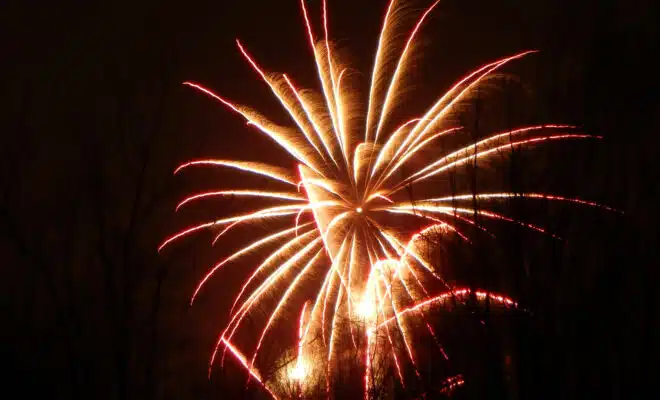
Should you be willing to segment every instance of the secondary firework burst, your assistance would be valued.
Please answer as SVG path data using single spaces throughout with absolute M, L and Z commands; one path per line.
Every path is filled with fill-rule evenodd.
M 258 187 L 229 189 L 194 194 L 181 202 L 179 208 L 202 199 L 224 196 L 249 197 L 265 201 L 262 207 L 198 224 L 168 238 L 161 247 L 200 230 L 216 231 L 215 242 L 238 226 L 273 218 L 287 225 L 249 243 L 213 266 L 194 291 L 192 303 L 212 276 L 244 256 L 258 254 L 262 259 L 239 289 L 230 311 L 229 322 L 221 334 L 210 361 L 212 366 L 219 353 L 230 352 L 273 397 L 277 385 L 262 378 L 259 372 L 260 351 L 275 326 L 293 311 L 299 316 L 297 329 L 292 334 L 297 340 L 288 372 L 278 379 L 290 379 L 301 387 L 313 381 L 330 389 L 333 373 L 347 352 L 360 355 L 363 364 L 365 397 L 378 378 L 374 371 L 376 363 L 389 364 L 405 387 L 405 371 L 418 371 L 418 356 L 411 340 L 412 321 L 423 322 L 426 309 L 469 297 L 513 307 L 515 303 L 508 297 L 453 287 L 427 258 L 425 235 L 452 236 L 468 241 L 468 233 L 486 229 L 472 217 L 518 224 L 543 233 L 543 228 L 507 217 L 486 207 L 513 196 L 599 206 L 582 200 L 538 193 L 471 193 L 448 195 L 440 193 L 413 201 L 403 188 L 422 187 L 431 179 L 512 149 L 561 140 L 594 138 L 567 125 L 549 124 L 529 126 L 492 134 L 455 151 L 439 154 L 438 141 L 462 134 L 463 128 L 453 124 L 452 115 L 481 85 L 508 64 L 534 52 L 526 51 L 490 62 L 465 75 L 421 114 L 411 120 L 397 121 L 394 112 L 406 79 L 417 35 L 438 1 L 429 5 L 406 34 L 401 16 L 407 14 L 407 2 L 392 0 L 387 9 L 378 41 L 366 103 L 362 102 L 349 82 L 352 78 L 329 39 L 326 3 L 322 3 L 320 30 L 311 23 L 305 0 L 300 0 L 304 30 L 318 74 L 320 92 L 301 90 L 287 74 L 267 73 L 237 39 L 236 44 L 241 55 L 290 116 L 291 126 L 279 126 L 260 113 L 220 96 L 197 83 L 185 82 L 245 119 L 248 125 L 282 147 L 292 158 L 294 167 L 284 168 L 259 162 L 216 159 L 190 161 L 178 168 L 177 172 L 195 166 L 221 167 L 271 180 L 279 190 L 265 190 Z M 242 353 L 232 342 L 249 315 L 268 306 L 269 313 L 252 348 Z M 418 225 L 420 231 L 407 237 L 396 227 Z M 434 158 L 420 165 L 418 154 L 434 154 Z M 429 323 L 423 323 L 430 335 L 435 336 Z

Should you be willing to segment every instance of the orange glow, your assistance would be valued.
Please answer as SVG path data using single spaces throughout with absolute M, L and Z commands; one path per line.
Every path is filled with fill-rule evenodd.
M 176 209 L 201 203 L 214 206 L 208 199 L 230 197 L 250 199 L 218 218 L 191 226 L 163 240 L 159 252 L 178 240 L 205 230 L 213 231 L 214 243 L 236 233 L 244 225 L 262 223 L 269 232 L 253 236 L 249 231 L 246 243 L 222 257 L 199 281 L 191 298 L 191 305 L 212 277 L 226 273 L 236 262 L 259 258 L 252 265 L 240 264 L 243 285 L 223 288 L 235 297 L 210 362 L 212 366 L 220 349 L 233 355 L 256 381 L 275 398 L 273 380 L 294 381 L 301 391 L 307 382 L 326 382 L 327 391 L 347 352 L 357 352 L 364 367 L 365 399 L 372 385 L 383 377 L 376 376 L 379 363 L 392 363 L 404 388 L 408 368 L 413 368 L 420 379 L 417 361 L 420 355 L 413 338 L 422 333 L 436 342 L 438 354 L 449 359 L 426 317 L 429 307 L 446 307 L 472 300 L 508 308 L 518 306 L 513 300 L 501 294 L 455 287 L 428 255 L 428 247 L 452 237 L 470 243 L 469 233 L 488 233 L 487 224 L 510 223 L 556 237 L 542 227 L 508 217 L 490 208 L 495 202 L 517 197 L 534 201 L 543 200 L 616 210 L 590 201 L 544 193 L 516 193 L 502 192 L 449 194 L 429 179 L 461 172 L 464 165 L 478 161 L 492 161 L 496 155 L 522 147 L 527 148 L 552 141 L 595 138 L 570 125 L 550 124 L 527 126 L 488 135 L 462 147 L 447 148 L 465 131 L 453 122 L 459 105 L 470 100 L 478 87 L 511 62 L 536 51 L 526 51 L 485 64 L 460 79 L 418 115 L 397 120 L 408 73 L 420 28 L 440 1 L 430 0 L 427 9 L 417 13 L 417 21 L 406 20 L 413 12 L 405 1 L 390 0 L 383 20 L 370 78 L 367 102 L 360 105 L 349 68 L 330 40 L 327 1 L 321 3 L 322 40 L 316 39 L 305 0 L 299 2 L 319 81 L 317 90 L 296 87 L 288 74 L 272 74 L 261 67 L 237 39 L 238 50 L 287 114 L 289 126 L 280 126 L 250 107 L 237 104 L 194 82 L 183 83 L 222 104 L 287 152 L 291 159 L 281 167 L 253 161 L 206 159 L 190 161 L 176 168 L 175 174 L 196 166 L 214 166 L 246 175 L 245 186 L 197 192 L 181 200 Z M 264 362 L 262 351 L 290 314 L 300 312 L 295 345 L 280 356 L 290 361 L 280 375 L 258 373 Z M 245 357 L 230 341 L 244 335 L 255 338 Z M 460 374 L 445 381 L 447 391 L 464 384 Z M 423 197 L 411 199 L 413 185 Z M 471 200 L 479 199 L 479 209 L 472 208 Z M 484 226 L 471 217 L 475 215 L 483 217 Z M 414 234 L 406 230 L 409 226 L 420 227 Z M 427 332 L 415 332 L 424 323 Z

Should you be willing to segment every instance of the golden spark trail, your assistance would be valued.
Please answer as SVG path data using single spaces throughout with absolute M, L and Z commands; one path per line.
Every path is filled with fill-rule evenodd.
M 572 139 L 593 138 L 593 136 L 576 134 L 565 134 L 563 135 L 554 135 L 517 141 L 503 145 L 487 150 L 479 152 L 477 154 L 466 156 L 429 172 L 417 178 L 421 171 L 416 173 L 403 181 L 398 185 L 392 193 L 397 190 L 405 184 L 412 182 L 413 183 L 418 182 L 429 177 L 450 169 L 462 164 L 473 161 L 475 158 L 479 159 L 494 153 L 513 148 L 513 146 L 517 146 L 552 140 Z M 441 163 L 446 159 L 444 159 L 437 163 Z M 463 152 L 468 153 L 467 149 Z
M 345 160 L 347 159 L 346 154 L 346 144 L 342 139 L 342 116 L 340 108 L 340 101 L 338 98 L 339 83 L 335 81 L 335 74 L 329 42 L 327 20 L 327 12 L 326 1 L 323 0 L 322 4 L 323 12 L 323 30 L 324 28 L 326 56 L 331 85 L 332 95 L 330 95 L 330 92 L 326 93 L 326 97 L 329 103 L 330 114 L 333 122 L 334 130 Z M 341 81 L 341 76 L 338 80 L 337 81 Z
M 292 233 L 297 230 L 300 226 L 283 230 L 268 236 L 234 253 L 230 256 L 226 258 L 221 262 L 215 265 L 204 277 L 199 283 L 193 294 L 190 301 L 191 306 L 199 292 L 204 285 L 213 274 L 224 265 L 248 253 L 265 245 L 266 244 Z M 311 223 L 307 223 L 301 226 L 306 226 Z
M 316 233 L 316 230 L 312 230 L 304 234 L 297 236 L 289 241 L 274 252 L 259 265 L 255 270 L 251 276 L 247 279 L 245 283 L 242 287 L 233 304 L 229 314 L 233 314 L 233 310 L 241 298 L 243 294 L 252 281 L 279 256 L 284 255 L 288 251 L 295 246 L 299 244 L 310 235 Z
M 365 142 L 370 142 L 370 134 L 369 136 L 372 121 L 373 109 L 375 105 L 374 101 L 375 93 L 378 81 L 378 74 L 380 71 L 382 60 L 382 55 L 383 49 L 388 40 L 387 36 L 389 25 L 390 15 L 396 1 L 398 0 L 390 0 L 384 19 L 383 24 L 379 38 L 375 57 L 375 61 L 371 77 L 371 81 L 367 111 L 365 133 Z
M 417 132 L 421 131 L 421 135 L 431 127 L 443 116 L 448 109 L 466 94 L 470 89 L 478 84 L 492 72 L 498 69 L 502 66 L 516 59 L 523 57 L 537 51 L 525 51 L 506 58 L 501 59 L 483 66 L 461 80 L 456 84 L 444 95 L 440 98 L 413 129 L 408 138 L 413 139 L 417 137 Z M 462 85 L 472 79 L 475 75 L 479 76 L 471 82 L 462 90 L 440 111 L 438 111 L 443 105 L 454 93 Z M 429 121 L 426 125 L 422 123 Z
M 414 40 L 416 34 L 426 18 L 433 9 L 441 0 L 436 0 L 424 13 L 415 26 L 408 39 L 398 62 L 385 95 L 376 131 L 374 142 L 377 143 L 379 135 L 383 126 L 385 119 L 389 114 L 388 113 L 392 100 L 392 96 L 396 88 L 396 85 L 399 81 L 399 77 L 404 67 L 405 61 L 407 60 L 409 51 Z
M 286 173 L 281 172 L 282 169 L 265 164 L 252 162 L 247 162 L 224 160 L 199 160 L 197 161 L 192 161 L 182 165 L 175 170 L 175 174 L 185 168 L 192 166 L 201 165 L 224 166 L 252 173 L 296 186 L 296 184 L 293 179 L 287 176 Z
M 399 311 L 398 315 L 404 315 L 418 310 L 431 305 L 449 300 L 450 298 L 461 297 L 466 297 L 473 293 L 470 289 L 457 289 L 452 291 L 441 294 L 425 300 L 405 309 Z M 513 307 L 517 307 L 517 303 L 511 299 L 502 295 L 492 294 L 482 291 L 476 291 L 474 294 L 477 298 L 482 299 L 488 298 L 506 306 Z M 391 317 L 379 324 L 376 328 L 378 329 L 391 323 L 396 321 L 396 317 Z
M 200 193 L 186 198 L 177 205 L 176 209 L 177 211 L 184 205 L 196 200 L 212 197 L 223 196 L 239 196 L 267 198 L 271 198 L 283 200 L 292 200 L 305 201 L 306 199 L 294 193 L 276 192 L 269 192 L 254 190 L 227 190 L 223 191 L 217 191 Z
M 441 131 L 431 136 L 425 140 L 418 144 L 413 148 L 405 153 L 392 167 L 390 163 L 390 165 L 384 170 L 388 173 L 384 173 L 382 179 L 381 177 L 374 187 L 378 188 L 381 183 L 386 180 L 404 164 L 408 160 L 427 144 L 439 137 L 456 131 L 461 128 L 451 128 L 446 130 Z
M 327 154 L 333 161 L 338 168 L 339 166 L 332 153 L 331 147 L 325 137 L 322 133 L 322 130 L 316 117 L 310 109 L 309 106 L 300 95 L 298 91 L 286 74 L 283 74 L 283 76 L 304 112 L 306 117 L 313 127 L 313 131 L 321 141 Z M 325 156 L 316 145 L 315 142 L 311 138 L 312 134 L 307 132 L 306 130 L 302 130 L 306 137 L 324 159 L 325 161 Z
M 316 254 L 307 264 L 291 283 L 283 295 L 273 312 L 271 313 L 267 323 L 262 332 L 250 363 L 251 368 L 253 368 L 256 357 L 266 335 L 273 322 L 279 314 L 279 312 L 303 276 L 305 276 L 313 266 L 322 254 L 323 250 L 319 250 Z
M 307 253 L 311 250 L 320 242 L 320 238 L 316 238 L 308 244 L 301 250 L 294 254 L 288 261 L 283 264 L 256 289 L 253 292 L 234 315 L 234 316 L 223 333 L 222 337 L 224 337 L 226 331 L 233 325 L 234 326 L 227 339 L 231 340 L 241 322 L 260 297 L 285 273 L 293 266 Z
M 400 125 L 394 132 L 382 148 L 377 157 L 375 163 L 371 169 L 370 179 L 378 171 L 381 163 L 385 161 L 385 157 L 387 157 L 387 151 L 390 146 L 394 145 L 401 135 L 405 133 L 405 130 L 409 125 L 420 121 L 422 119 L 414 118 Z M 367 183 L 367 189 L 368 187 L 368 181 Z
M 297 117 L 292 105 L 286 100 L 284 95 L 279 91 L 254 60 L 244 48 L 239 40 L 235 40 L 240 51 L 256 72 L 260 75 L 263 80 L 269 87 L 282 106 L 286 109 L 288 113 L 295 122 L 300 130 L 305 136 L 308 141 L 321 157 L 323 155 L 313 141 L 305 128 L 303 121 Z M 295 157 L 302 161 L 311 168 L 318 172 L 319 167 L 309 161 L 303 161 L 307 159 L 299 153 L 297 157 L 294 153 Z M 259 126 L 255 121 L 255 125 Z M 263 130 L 266 128 L 259 128 Z M 274 132 L 271 136 L 275 135 Z

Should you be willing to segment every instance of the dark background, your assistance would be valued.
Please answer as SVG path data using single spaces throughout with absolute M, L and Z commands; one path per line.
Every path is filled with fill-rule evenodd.
M 4 366 L 2 391 L 59 398 L 244 398 L 244 374 L 237 368 L 216 369 L 212 381 L 206 379 L 207 359 L 226 317 L 225 308 L 239 277 L 225 275 L 214 280 L 194 307 L 188 308 L 188 298 L 201 274 L 227 249 L 208 246 L 207 237 L 187 240 L 160 256 L 154 251 L 165 236 L 206 216 L 231 212 L 235 204 L 227 201 L 174 214 L 174 205 L 188 192 L 240 183 L 228 173 L 196 171 L 173 178 L 172 170 L 183 161 L 207 156 L 256 159 L 289 165 L 285 156 L 217 104 L 179 84 L 185 80 L 196 80 L 238 102 L 284 117 L 269 93 L 240 58 L 233 40 L 238 37 L 271 71 L 285 71 L 305 88 L 317 85 L 297 1 L 197 2 L 3 2 L 0 6 L 0 29 L 2 85 L 0 164 L 0 276 L 2 322 L 0 352 Z M 468 398 L 635 398 L 654 386 L 658 344 L 657 296 L 658 269 L 657 236 L 659 114 L 657 64 L 659 31 L 655 1 L 443 0 L 423 30 L 423 55 L 412 71 L 416 93 L 405 100 L 415 114 L 468 70 L 493 59 L 532 47 L 542 52 L 506 69 L 524 84 L 525 92 L 509 104 L 506 89 L 488 99 L 514 115 L 509 120 L 573 123 L 605 139 L 595 145 L 565 144 L 511 160 L 513 173 L 502 172 L 502 184 L 521 190 L 542 190 L 594 200 L 623 210 L 624 216 L 570 207 L 537 209 L 515 204 L 513 212 L 547 226 L 567 239 L 556 243 L 513 229 L 492 245 L 477 246 L 466 264 L 470 271 L 485 272 L 487 285 L 514 294 L 531 312 L 510 317 L 508 328 L 489 335 L 494 360 L 512 350 L 517 378 L 503 390 L 486 390 L 507 375 L 496 362 L 473 359 L 489 368 L 463 392 Z M 329 2 L 332 35 L 350 54 L 358 71 L 369 71 L 386 1 L 337 1 Z M 310 0 L 312 10 L 321 3 Z

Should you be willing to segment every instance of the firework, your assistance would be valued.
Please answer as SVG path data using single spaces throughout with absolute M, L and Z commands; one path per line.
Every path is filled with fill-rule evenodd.
M 463 77 L 417 118 L 396 122 L 392 112 L 400 97 L 416 36 L 438 1 L 430 5 L 400 42 L 406 1 L 392 0 L 387 9 L 378 42 L 367 100 L 362 113 L 359 99 L 347 81 L 351 78 L 329 39 L 326 3 L 322 3 L 322 38 L 317 37 L 304 0 L 300 0 L 305 32 L 317 70 L 321 91 L 300 90 L 288 75 L 267 73 L 237 40 L 240 53 L 291 117 L 292 127 L 281 127 L 254 110 L 232 102 L 193 82 L 184 83 L 215 99 L 288 152 L 296 167 L 284 168 L 251 161 L 199 160 L 183 164 L 176 172 L 194 166 L 216 166 L 259 176 L 282 188 L 275 191 L 245 188 L 197 193 L 183 200 L 177 208 L 202 199 L 223 196 L 251 197 L 264 200 L 264 207 L 195 225 L 166 239 L 160 249 L 177 239 L 208 228 L 217 232 L 215 241 L 239 225 L 271 219 L 288 224 L 252 242 L 217 263 L 201 281 L 193 294 L 191 303 L 211 277 L 227 265 L 251 253 L 263 258 L 238 290 L 227 325 L 210 360 L 212 366 L 219 351 L 233 353 L 256 381 L 275 397 L 275 383 L 264 380 L 259 372 L 259 354 L 273 327 L 293 311 L 299 315 L 298 328 L 292 333 L 297 339 L 291 367 L 283 379 L 294 380 L 299 387 L 321 382 L 329 392 L 333 375 L 347 351 L 362 358 L 365 397 L 379 378 L 374 366 L 387 364 L 396 369 L 399 382 L 405 386 L 403 369 L 414 370 L 419 377 L 417 355 L 411 340 L 412 321 L 422 321 L 435 340 L 435 334 L 423 317 L 426 309 L 453 301 L 465 301 L 468 297 L 512 307 L 517 305 L 505 296 L 452 287 L 428 259 L 423 238 L 430 233 L 444 237 L 455 235 L 469 242 L 465 229 L 484 228 L 470 217 L 518 224 L 543 233 L 545 229 L 472 204 L 477 200 L 487 205 L 495 201 L 515 197 L 549 200 L 596 206 L 593 202 L 537 193 L 466 193 L 412 200 L 402 189 L 426 184 L 431 178 L 513 149 L 559 140 L 592 138 L 567 125 L 545 124 L 496 133 L 449 153 L 443 153 L 420 166 L 416 156 L 435 147 L 440 139 L 461 134 L 462 127 L 452 125 L 451 114 L 475 92 L 481 83 L 509 63 L 534 52 L 526 51 L 488 63 Z M 262 306 L 270 310 L 253 348 L 243 355 L 232 342 L 248 316 Z M 422 229 L 408 238 L 395 228 L 402 223 L 419 225 Z M 447 382 L 451 388 L 462 384 L 462 376 Z

